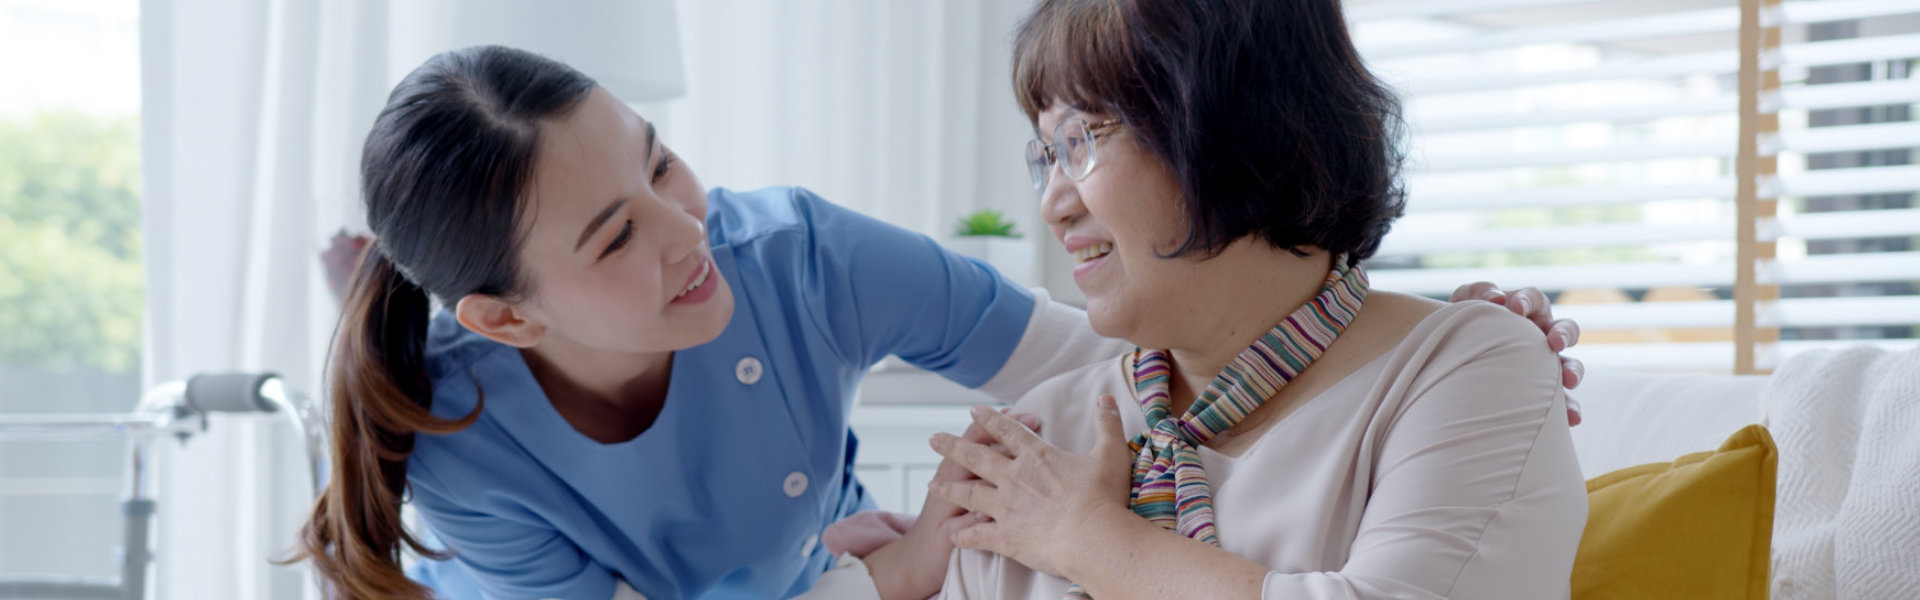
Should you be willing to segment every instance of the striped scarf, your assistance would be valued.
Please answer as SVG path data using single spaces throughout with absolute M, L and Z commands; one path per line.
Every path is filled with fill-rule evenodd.
M 1134 367 L 1133 382 L 1145 414 L 1146 430 L 1130 442 L 1131 448 L 1138 453 L 1134 466 L 1131 507 L 1135 513 L 1164 528 L 1218 546 L 1209 484 L 1197 449 L 1221 432 L 1231 429 L 1314 362 L 1346 327 L 1359 310 L 1370 287 L 1363 268 L 1348 266 L 1346 256 L 1337 256 L 1321 292 L 1242 352 L 1211 381 L 1203 394 L 1177 419 L 1171 415 L 1169 388 L 1171 361 L 1167 351 L 1136 349 L 1133 355 Z M 1092 600 L 1077 584 L 1067 593 L 1068 600 Z

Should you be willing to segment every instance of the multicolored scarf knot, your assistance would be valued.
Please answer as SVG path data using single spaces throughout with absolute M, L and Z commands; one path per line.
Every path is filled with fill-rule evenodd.
M 1135 513 L 1164 528 L 1218 546 L 1210 487 L 1198 448 L 1238 424 L 1319 358 L 1358 313 L 1370 287 L 1363 268 L 1349 266 L 1346 255 L 1337 256 L 1320 293 L 1243 351 L 1212 380 L 1204 391 L 1182 415 L 1173 417 L 1170 397 L 1171 357 L 1166 351 L 1137 349 L 1133 355 L 1133 382 L 1148 428 L 1130 443 L 1137 455 L 1134 466 L 1131 507 Z M 1067 593 L 1068 600 L 1092 600 L 1077 584 Z

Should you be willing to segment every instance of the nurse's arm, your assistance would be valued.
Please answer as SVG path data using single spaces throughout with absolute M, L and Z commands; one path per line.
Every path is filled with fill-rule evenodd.
M 1083 310 L 1051 300 L 1044 289 L 1034 288 L 1033 292 L 1035 307 L 1020 340 L 998 373 L 977 389 L 1006 404 L 1010 404 L 1023 397 L 1038 384 L 1057 375 L 1088 365 L 1113 358 L 1132 350 L 1134 346 L 1124 341 L 1102 337 L 1093 331 Z
M 977 388 L 1009 404 L 1039 382 L 1057 374 L 1126 352 L 1131 346 L 1094 335 L 1082 311 L 1054 302 L 1007 279 L 989 266 L 946 249 L 928 237 L 828 203 L 804 190 L 796 190 L 795 203 L 809 225 L 797 299 L 808 307 L 815 324 L 841 356 L 860 367 L 875 364 L 890 354 L 969 388 Z

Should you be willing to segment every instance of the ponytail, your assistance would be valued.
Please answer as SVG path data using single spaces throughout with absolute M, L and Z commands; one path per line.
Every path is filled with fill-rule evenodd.
M 332 476 L 301 532 L 297 560 L 311 558 L 329 597 L 345 600 L 431 599 L 432 591 L 406 577 L 399 562 L 406 549 L 440 561 L 450 556 L 425 547 L 401 523 L 401 506 L 406 490 L 406 464 L 417 431 L 438 434 L 453 433 L 471 424 L 480 414 L 479 408 L 457 421 L 434 418 L 430 412 L 432 388 L 424 362 L 431 301 L 427 293 L 404 276 L 376 245 L 368 249 L 353 280 L 335 342 L 329 375 L 332 410 Z
M 418 432 L 451 435 L 477 420 L 485 396 L 471 413 L 452 421 L 431 415 L 432 385 L 424 363 L 431 297 L 456 300 L 477 294 L 509 299 L 524 297 L 527 287 L 519 268 L 520 234 L 542 124 L 565 115 L 595 88 L 593 80 L 566 65 L 528 52 L 492 45 L 440 53 L 401 79 L 369 132 L 361 157 L 361 188 L 368 226 L 377 240 L 365 253 L 349 290 L 329 365 L 333 475 L 302 531 L 294 562 L 310 558 L 330 597 L 345 600 L 427 600 L 432 591 L 406 578 L 399 561 L 407 550 L 439 560 L 448 556 L 425 547 L 400 523 L 401 505 L 407 493 L 407 462 Z

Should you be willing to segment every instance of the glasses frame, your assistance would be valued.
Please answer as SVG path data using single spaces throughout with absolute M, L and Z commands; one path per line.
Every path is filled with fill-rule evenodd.
M 1026 155 L 1028 170 L 1036 191 L 1044 191 L 1054 169 L 1057 165 L 1060 171 L 1073 181 L 1083 181 L 1094 169 L 1097 164 L 1097 142 L 1103 132 L 1122 125 L 1119 119 L 1110 119 L 1090 124 L 1084 118 L 1074 117 L 1056 124 L 1053 133 L 1051 143 L 1037 137 L 1028 141 Z M 1065 126 L 1078 121 L 1086 133 L 1087 147 L 1087 157 L 1084 171 L 1076 175 L 1060 162 L 1060 156 L 1065 154 Z

